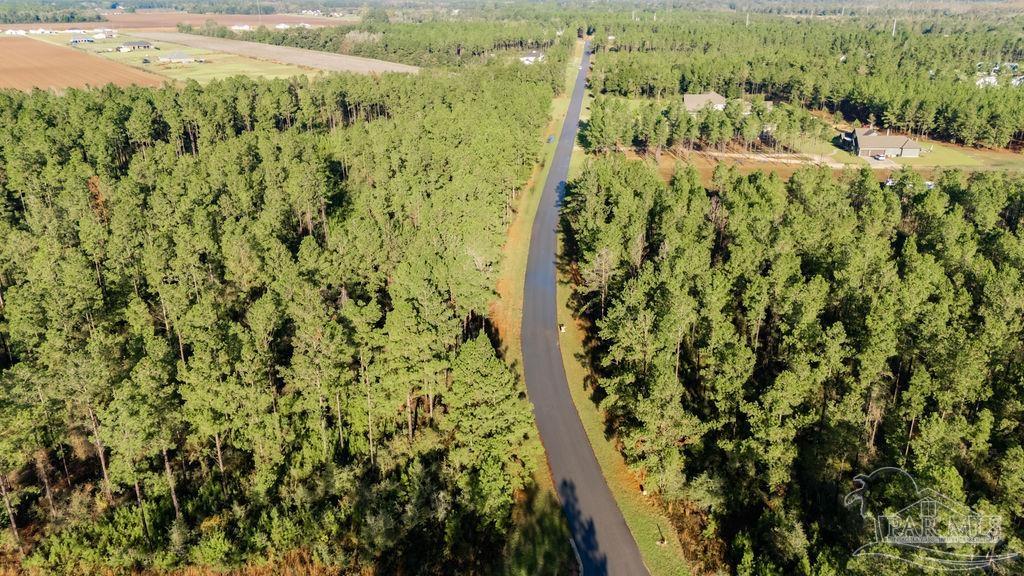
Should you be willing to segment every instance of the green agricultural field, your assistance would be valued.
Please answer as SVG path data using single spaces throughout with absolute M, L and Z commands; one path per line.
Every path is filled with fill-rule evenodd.
M 154 49 L 118 53 L 117 48 L 124 43 L 139 39 L 127 34 L 119 34 L 116 38 L 97 40 L 90 44 L 79 45 L 76 49 L 96 54 L 101 57 L 157 74 L 176 81 L 194 80 L 203 83 L 236 75 L 266 78 L 286 78 L 302 75 L 317 75 L 319 71 L 292 65 L 273 62 L 163 42 L 153 42 Z M 183 53 L 202 62 L 176 64 L 158 62 L 158 58 L 169 53 Z M 38 37 L 44 41 L 67 46 L 71 38 L 71 34 L 55 34 Z

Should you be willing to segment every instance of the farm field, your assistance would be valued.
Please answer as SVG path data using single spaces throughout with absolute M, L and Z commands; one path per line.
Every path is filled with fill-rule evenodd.
M 115 38 L 100 40 L 73 48 L 77 52 L 90 52 L 101 58 L 157 74 L 169 80 L 180 81 L 194 80 L 203 83 L 236 75 L 267 78 L 287 78 L 299 75 L 316 75 L 319 70 L 238 55 L 165 42 L 153 43 L 156 49 L 127 52 L 118 52 L 116 48 L 126 42 L 142 39 L 136 35 L 120 34 Z M 173 53 L 180 53 L 202 61 L 191 63 L 160 63 L 159 58 Z M 42 41 L 67 46 L 71 38 L 70 34 L 55 34 L 36 37 Z
M 150 41 L 174 43 L 200 49 L 229 53 L 260 59 L 330 71 L 365 73 L 369 74 L 391 72 L 415 73 L 419 71 L 418 67 L 386 61 L 360 57 L 252 42 L 209 37 L 173 32 L 140 32 L 135 35 Z
M 174 30 L 179 23 L 199 26 L 210 20 L 226 26 L 241 25 L 248 25 L 255 28 L 261 25 L 272 27 L 278 24 L 298 24 L 303 23 L 313 26 L 334 26 L 358 22 L 358 17 L 345 18 L 323 17 L 287 14 L 253 15 L 215 14 L 197 14 L 175 11 L 140 11 L 135 13 L 124 12 L 104 14 L 105 21 L 66 23 L 33 23 L 0 25 L 1 29 L 18 29 L 47 28 L 53 30 L 62 30 L 82 28 L 87 29 L 100 27 L 119 29 L 159 29 Z
M 6 37 L 0 39 L 0 88 L 59 90 L 67 88 L 83 88 L 89 86 L 100 86 L 110 83 L 121 85 L 136 84 L 150 86 L 159 86 L 166 80 L 162 77 L 115 62 L 107 60 L 66 47 L 57 46 L 27 38 Z

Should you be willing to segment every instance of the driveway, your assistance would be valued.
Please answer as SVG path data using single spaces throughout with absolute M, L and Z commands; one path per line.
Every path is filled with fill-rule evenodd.
M 641 576 L 648 574 L 635 541 L 605 481 L 570 395 L 560 352 L 556 310 L 556 232 L 559 215 L 558 205 L 564 189 L 570 159 L 576 137 L 590 55 L 587 42 L 568 110 L 533 226 L 526 274 L 522 326 L 522 345 L 526 384 L 559 498 L 568 521 L 585 576 Z

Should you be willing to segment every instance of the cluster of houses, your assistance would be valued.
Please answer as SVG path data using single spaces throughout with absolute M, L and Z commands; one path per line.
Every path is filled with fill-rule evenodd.
M 891 134 L 887 130 L 884 134 L 874 128 L 857 128 L 843 137 L 855 154 L 861 157 L 881 159 L 891 157 L 920 157 L 923 148 L 920 143 L 905 135 Z M 724 110 L 728 102 L 727 98 L 713 91 L 699 94 L 684 94 L 683 99 L 684 107 L 691 114 L 696 114 L 706 109 Z M 746 100 L 740 100 L 744 114 L 751 114 L 752 104 Z M 764 105 L 769 109 L 774 105 L 771 101 L 765 101 Z
M 1014 87 L 1019 87 L 1024 86 L 1024 74 L 1018 74 L 1020 71 L 1020 65 L 1016 62 L 995 63 L 988 71 L 979 71 L 975 84 L 979 87 L 990 87 L 999 85 L 999 75 L 1004 69 L 1009 71 L 1011 75 L 1010 84 Z M 980 70 L 988 65 L 980 61 L 976 66 Z
M 10 29 L 3 31 L 3 35 L 14 36 L 39 35 L 68 34 L 76 35 L 76 38 L 87 38 L 94 40 L 113 38 L 117 36 L 117 31 L 109 28 L 99 28 L 88 30 L 75 28 L 64 30 L 55 30 L 44 28 L 37 28 L 33 29 Z
M 313 26 L 303 22 L 295 24 L 279 23 L 274 26 L 275 29 L 280 30 L 286 30 L 292 28 L 303 28 L 308 29 L 313 28 Z M 247 32 L 255 30 L 255 29 L 251 24 L 238 24 L 230 26 L 230 30 L 234 32 Z

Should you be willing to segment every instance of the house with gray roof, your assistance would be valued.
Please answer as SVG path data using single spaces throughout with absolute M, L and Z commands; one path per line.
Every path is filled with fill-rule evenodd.
M 882 155 L 889 157 L 919 157 L 922 149 L 921 144 L 905 135 L 898 135 L 882 134 L 875 129 L 870 128 L 856 128 L 852 135 L 854 151 L 858 156 L 867 157 Z
M 698 94 L 685 94 L 683 97 L 684 106 L 689 113 L 695 114 L 710 106 L 717 110 L 724 110 L 726 103 L 726 98 L 715 92 L 711 91 L 706 93 Z

